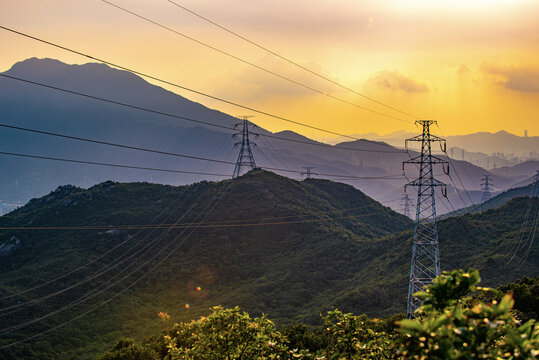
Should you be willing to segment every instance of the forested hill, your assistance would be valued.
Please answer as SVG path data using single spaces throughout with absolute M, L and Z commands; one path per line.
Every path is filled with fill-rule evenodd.
M 0 241 L 8 251 L 0 257 L 0 298 L 44 283 L 59 276 L 66 276 L 30 292 L 0 301 L 0 307 L 5 308 L 59 292 L 55 295 L 0 318 L 0 329 L 30 321 L 27 326 L 0 336 L 0 345 L 32 336 L 53 326 L 60 325 L 95 307 L 94 311 L 40 338 L 10 349 L 8 354 L 21 358 L 56 358 L 59 352 L 77 358 L 89 358 L 107 348 L 120 335 L 141 336 L 157 329 L 156 312 L 167 311 L 177 320 L 193 318 L 205 313 L 212 305 L 239 306 L 255 315 L 266 313 L 280 323 L 295 322 L 316 323 L 321 312 L 337 307 L 345 311 L 375 315 L 389 315 L 404 311 L 411 251 L 412 221 L 371 199 L 351 186 L 318 179 L 299 182 L 258 169 L 236 179 L 213 183 L 205 182 L 179 187 L 142 183 L 129 184 L 106 182 L 86 190 L 69 186 L 63 186 L 0 219 L 0 226 L 20 229 L 2 230 Z M 452 218 L 440 222 L 442 268 L 475 266 L 480 269 L 486 284 L 502 283 L 539 272 L 537 245 L 532 244 L 526 258 L 529 225 L 520 233 L 526 207 L 535 215 L 539 203 L 518 198 L 501 208 L 474 215 Z M 84 302 L 72 303 L 86 295 Z
M 460 215 L 467 213 L 475 213 L 484 211 L 502 206 L 511 200 L 517 197 L 534 196 L 536 197 L 539 196 L 539 185 L 533 182 L 526 186 L 512 188 L 503 192 L 498 194 L 485 202 L 464 208 L 459 209 L 450 213 L 442 215 L 444 219 L 451 216 Z

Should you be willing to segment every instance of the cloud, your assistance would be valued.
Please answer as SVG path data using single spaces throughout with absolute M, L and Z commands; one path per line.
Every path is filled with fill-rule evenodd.
M 247 101 L 257 101 L 273 97 L 280 97 L 297 98 L 317 94 L 316 92 L 297 84 L 299 83 L 326 93 L 334 93 L 339 90 L 337 86 L 304 71 L 298 70 L 279 59 L 268 54 L 254 62 L 256 65 L 297 82 L 296 84 L 292 82 L 278 77 L 252 67 L 247 66 L 233 77 L 217 87 L 217 94 Z M 339 79 L 316 63 L 299 61 L 298 63 L 314 72 L 339 83 Z
M 473 71 L 465 64 L 460 64 L 457 69 L 457 71 L 459 75 L 464 75 L 469 73 Z
M 495 82 L 508 89 L 521 92 L 539 92 L 539 69 L 528 68 L 512 66 L 504 66 L 486 63 L 481 65 L 480 69 L 485 73 L 496 77 Z
M 414 93 L 425 92 L 429 91 L 428 86 L 422 83 L 404 75 L 397 71 L 391 70 L 383 70 L 371 76 L 367 83 L 372 84 L 376 86 L 394 91 L 398 91 L 400 90 L 405 92 Z

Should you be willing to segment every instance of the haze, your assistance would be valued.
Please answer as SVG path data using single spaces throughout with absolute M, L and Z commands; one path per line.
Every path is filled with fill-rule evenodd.
M 354 1 L 350 0 L 326 1 L 218 1 L 201 0 L 177 2 L 275 51 L 366 95 L 419 117 L 438 119 L 442 135 L 505 130 L 522 136 L 527 129 L 529 137 L 539 135 L 538 107 L 539 99 L 539 2 L 530 0 L 466 1 Z M 384 134 L 399 130 L 416 131 L 413 123 L 384 118 L 294 85 L 236 61 L 119 10 L 99 0 L 85 2 L 61 0 L 49 1 L 28 0 L 24 1 L 1 1 L 0 24 L 138 70 L 252 107 L 313 125 L 348 134 L 374 132 Z M 283 75 L 354 103 L 409 121 L 413 119 L 338 88 L 300 70 L 176 7 L 168 1 L 114 0 L 113 2 L 181 32 Z M 48 57 L 71 63 L 85 63 L 89 60 L 1 30 L 0 39 L 4 49 L 0 64 L 0 72 L 9 69 L 15 62 L 31 57 Z M 252 120 L 271 131 L 290 129 L 315 138 L 328 138 L 326 134 L 258 115 Z M 183 96 L 234 115 L 246 113 L 240 109 L 169 87 Z

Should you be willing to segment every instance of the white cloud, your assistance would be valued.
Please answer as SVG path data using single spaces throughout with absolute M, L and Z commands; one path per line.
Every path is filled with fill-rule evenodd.
M 393 70 L 383 70 L 371 76 L 367 82 L 381 88 L 387 89 L 393 91 L 402 91 L 411 93 L 428 92 L 429 90 L 428 86 L 418 81 L 404 75 L 397 71 Z

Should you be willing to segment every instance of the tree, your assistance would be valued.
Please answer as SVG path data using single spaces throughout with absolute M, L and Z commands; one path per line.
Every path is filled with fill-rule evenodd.
M 535 359 L 539 354 L 539 328 L 533 319 L 519 326 L 519 321 L 514 318 L 510 311 L 514 303 L 512 296 L 508 293 L 499 302 L 485 303 L 479 300 L 470 300 L 467 294 L 480 290 L 490 290 L 477 287 L 480 278 L 477 270 L 446 272 L 435 280 L 426 290 L 415 294 L 424 300 L 415 320 L 405 319 L 400 322 L 400 333 L 405 336 L 400 340 L 400 354 L 406 359 L 470 359 L 474 358 L 493 359 Z
M 276 328 L 273 322 L 265 316 L 258 318 L 252 318 L 245 312 L 241 312 L 238 306 L 228 310 L 219 306 L 211 308 L 211 315 L 186 323 L 175 324 L 164 338 L 169 351 L 167 358 L 175 360 L 205 359 L 210 360 L 273 359 L 286 359 L 296 352 L 288 350 L 286 339 Z M 300 353 L 296 357 L 304 357 Z
M 158 360 L 159 358 L 157 353 L 152 349 L 136 343 L 133 339 L 129 338 L 120 338 L 112 349 L 99 357 L 99 360 Z

